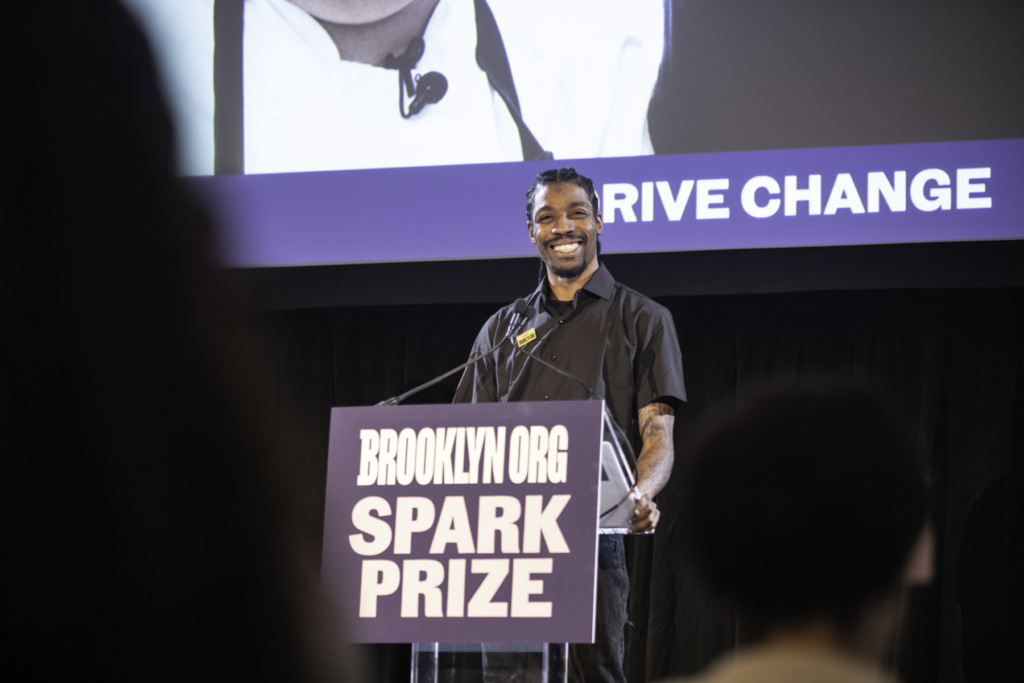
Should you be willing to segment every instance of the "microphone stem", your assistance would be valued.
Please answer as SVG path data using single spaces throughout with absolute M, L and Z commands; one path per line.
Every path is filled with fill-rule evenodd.
M 586 391 L 592 400 L 603 400 L 582 379 L 564 370 L 542 358 L 522 348 L 513 349 L 524 354 L 530 358 L 553 370 L 560 375 L 576 382 Z M 627 436 L 619 425 L 612 417 L 606 401 L 604 408 L 605 414 L 612 430 L 615 434 L 621 447 L 629 457 L 636 471 L 636 457 Z
M 515 333 L 529 318 L 522 315 L 522 311 L 517 308 L 512 323 L 506 335 L 494 346 L 472 357 L 467 361 L 437 377 L 398 395 L 375 404 L 375 406 L 386 406 L 395 405 L 418 392 L 428 388 L 475 363 L 494 352 L 503 344 L 511 338 Z M 525 301 L 519 300 L 517 304 L 522 301 L 525 308 Z
M 464 363 L 455 367 L 441 375 L 432 379 L 401 394 L 375 404 L 375 406 L 388 406 L 398 404 L 410 396 L 420 391 L 430 387 L 473 364 L 495 351 L 506 340 L 502 338 L 502 341 L 496 346 L 472 357 Z

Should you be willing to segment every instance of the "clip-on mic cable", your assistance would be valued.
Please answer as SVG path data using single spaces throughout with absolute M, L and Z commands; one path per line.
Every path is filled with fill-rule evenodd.
M 388 54 L 384 61 L 384 67 L 399 70 L 399 109 L 403 118 L 407 119 L 417 114 L 427 105 L 439 102 L 446 93 L 448 85 L 445 76 L 439 72 L 432 71 L 413 78 L 412 71 L 424 53 L 425 45 L 422 36 L 417 36 L 411 41 L 403 54 L 399 56 Z M 407 107 L 405 98 L 412 98 Z

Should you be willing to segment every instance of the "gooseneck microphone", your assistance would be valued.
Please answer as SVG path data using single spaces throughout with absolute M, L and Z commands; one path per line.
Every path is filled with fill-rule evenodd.
M 582 378 L 557 366 L 543 358 L 528 351 L 524 348 L 516 345 L 512 352 L 519 352 L 581 386 L 592 400 L 603 400 L 602 396 L 598 395 Z M 616 436 L 623 451 L 628 454 L 634 468 L 636 467 L 636 458 L 633 452 L 632 445 L 620 426 L 612 417 L 605 402 L 605 416 Z M 527 320 L 536 315 L 536 309 L 531 307 L 523 314 Z
M 603 410 L 606 424 L 610 430 L 608 437 L 622 453 L 626 454 L 633 471 L 628 473 L 630 491 L 623 499 L 616 502 L 606 509 L 600 511 L 599 518 L 603 520 L 607 516 L 628 500 L 632 494 L 632 488 L 636 482 L 637 460 L 630 441 L 625 434 L 620 426 L 614 419 L 606 402 L 603 403 Z M 519 352 L 581 386 L 592 400 L 604 400 L 583 379 L 572 373 L 557 366 L 543 358 L 528 351 L 522 347 L 514 344 L 513 353 Z M 523 314 L 528 319 L 537 313 L 531 308 Z
M 505 339 L 510 338 L 530 320 L 537 315 L 537 310 L 529 306 L 523 298 L 518 298 L 513 305 L 513 314 L 510 320 L 505 337 Z
M 511 338 L 531 319 L 536 315 L 536 310 L 528 305 L 524 299 L 520 298 L 513 303 L 513 313 L 505 334 L 494 346 L 473 356 L 467 361 L 436 377 L 401 394 L 379 402 L 374 406 L 388 406 L 400 403 L 409 397 L 442 381 L 452 375 L 472 365 L 497 350 L 503 344 Z

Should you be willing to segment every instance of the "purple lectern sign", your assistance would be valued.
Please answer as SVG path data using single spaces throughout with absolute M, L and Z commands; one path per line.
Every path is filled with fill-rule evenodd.
M 337 408 L 332 409 L 325 512 L 322 576 L 343 614 L 354 642 L 593 642 L 599 469 L 602 414 L 600 401 Z

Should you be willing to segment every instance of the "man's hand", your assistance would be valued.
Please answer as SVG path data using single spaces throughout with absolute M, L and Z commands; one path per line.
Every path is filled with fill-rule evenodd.
M 674 425 L 674 409 L 665 403 L 654 402 L 639 410 L 639 423 L 643 445 L 637 460 L 637 483 L 634 489 L 634 514 L 630 519 L 630 533 L 652 532 L 661 516 L 653 499 L 667 482 L 674 462 L 673 429 Z
M 651 499 L 649 495 L 633 491 L 631 495 L 634 501 L 634 512 L 633 516 L 629 518 L 630 528 L 630 533 L 639 533 L 652 532 L 656 526 L 660 517 L 660 512 L 655 502 Z

